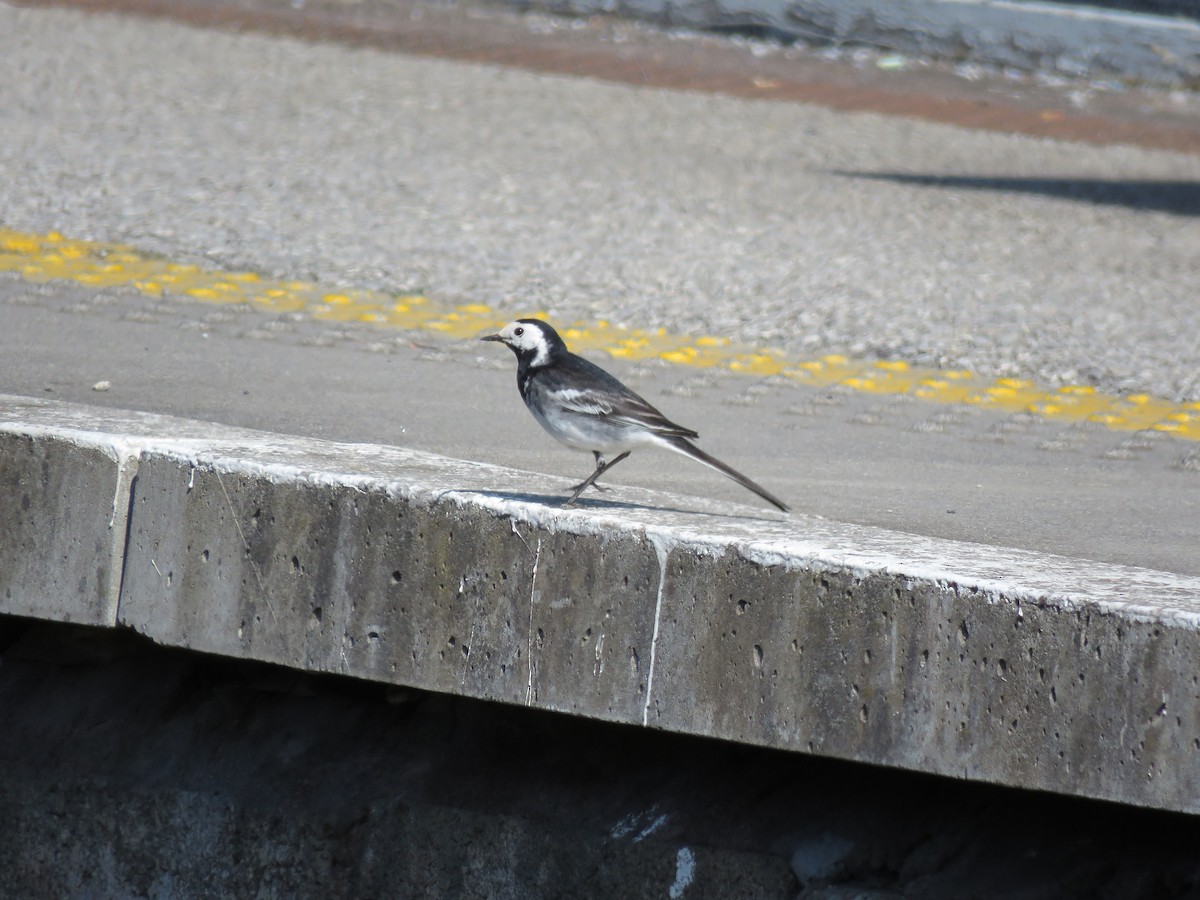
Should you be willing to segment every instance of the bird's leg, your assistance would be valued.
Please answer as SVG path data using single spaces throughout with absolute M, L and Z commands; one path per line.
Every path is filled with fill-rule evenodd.
M 603 491 L 608 489 L 599 484 L 596 480 L 599 474 L 603 472 L 608 466 L 602 454 L 597 451 L 593 451 L 596 464 L 596 471 L 587 479 L 579 484 L 572 486 L 571 490 L 581 492 L 590 484 L 598 490 Z
M 596 468 L 590 476 L 578 485 L 573 486 L 572 490 L 573 492 L 569 499 L 564 503 L 564 507 L 568 507 L 573 506 L 575 502 L 581 494 L 588 486 L 593 485 L 599 490 L 604 490 L 600 485 L 596 484 L 597 478 L 604 472 L 608 465 L 602 455 L 597 451 L 592 451 L 596 462 Z
M 599 489 L 604 489 L 595 483 L 597 478 L 603 473 L 630 455 L 631 450 L 623 452 L 610 462 L 606 462 L 600 453 L 594 451 L 597 466 L 593 473 L 582 483 L 574 487 L 571 497 L 564 503 L 564 507 L 569 507 L 573 505 L 583 491 L 589 486 L 595 485 Z

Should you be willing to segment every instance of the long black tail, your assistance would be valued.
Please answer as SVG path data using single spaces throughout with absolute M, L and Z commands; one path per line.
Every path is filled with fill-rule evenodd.
M 674 436 L 662 436 L 664 445 L 720 472 L 784 512 L 789 512 L 788 506 L 764 488 L 726 464 L 706 453 L 685 438 Z

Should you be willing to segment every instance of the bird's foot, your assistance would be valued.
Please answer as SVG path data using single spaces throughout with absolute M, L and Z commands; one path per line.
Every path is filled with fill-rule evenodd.
M 610 489 L 595 483 L 589 484 L 586 482 L 571 487 L 573 493 L 569 499 L 563 503 L 563 508 L 574 508 L 576 501 L 585 489 L 590 486 L 601 492 L 608 492 Z
M 587 481 L 579 484 L 575 485 L 570 488 L 573 491 L 578 491 L 582 492 L 586 487 L 590 486 L 601 492 L 606 492 L 610 490 L 610 488 L 593 482 L 589 485 Z

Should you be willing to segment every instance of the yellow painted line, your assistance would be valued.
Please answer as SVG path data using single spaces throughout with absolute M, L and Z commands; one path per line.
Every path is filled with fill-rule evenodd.
M 1084 385 L 1049 389 L 1021 379 L 986 379 L 967 371 L 920 368 L 901 361 L 870 362 L 832 354 L 809 360 L 796 359 L 774 349 L 748 347 L 714 335 L 689 338 L 659 330 L 628 329 L 599 321 L 567 325 L 560 331 L 573 349 L 605 351 L 615 357 L 633 360 L 661 359 L 682 366 L 719 369 L 761 376 L 776 376 L 817 388 L 840 386 L 877 395 L 905 395 L 940 404 L 967 404 L 987 409 L 1030 413 L 1054 422 L 1090 422 L 1117 431 L 1155 430 L 1191 440 L 1200 440 L 1200 402 L 1177 403 L 1142 394 L 1106 395 Z M 212 270 L 146 255 L 127 245 L 73 240 L 57 233 L 29 234 L 0 228 L 0 271 L 18 272 L 29 281 L 71 280 L 88 286 L 127 286 L 154 297 L 177 296 L 208 303 L 241 303 L 274 312 L 300 312 L 319 320 L 368 323 L 384 327 L 434 332 L 455 339 L 473 338 L 503 325 L 509 319 L 485 304 L 443 305 L 420 295 L 396 295 L 356 288 L 333 288 L 309 282 L 265 278 L 255 273 Z

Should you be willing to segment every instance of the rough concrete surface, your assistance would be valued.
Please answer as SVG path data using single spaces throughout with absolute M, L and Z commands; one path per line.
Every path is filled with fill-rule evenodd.
M 157 647 L 126 632 L 49 624 L 0 616 L 0 863 L 0 895 L 12 897 L 255 897 L 672 898 L 908 898 L 1018 897 L 1031 900 L 1089 897 L 1135 900 L 1194 897 L 1200 886 L 1200 819 L 878 769 L 420 692 L 401 693 L 374 684 Z
M 10 402 L 5 432 L 53 431 L 68 451 L 117 436 L 138 467 L 131 494 L 125 569 L 117 621 L 167 645 L 748 743 L 1181 811 L 1200 811 L 1200 710 L 1195 697 L 1200 583 L 1195 577 L 922 538 L 795 516 L 748 514 L 743 508 L 636 490 L 564 511 L 557 500 L 527 492 L 524 473 L 391 448 L 331 443 L 212 427 L 201 439 L 193 422 L 170 434 L 170 420 L 16 399 Z
M 130 481 L 125 460 L 119 450 L 102 439 L 77 446 L 59 436 L 33 432 L 0 431 L 0 506 L 3 522 L 0 533 L 0 609 L 6 613 L 93 624 L 112 624 L 116 613 L 122 570 Z

